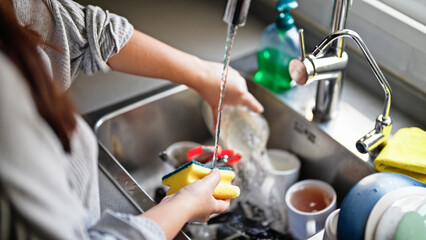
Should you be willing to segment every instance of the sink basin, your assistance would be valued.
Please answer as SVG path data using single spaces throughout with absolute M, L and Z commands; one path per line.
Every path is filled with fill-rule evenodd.
M 170 84 L 155 92 L 118 105 L 97 113 L 98 117 L 94 117 L 97 121 L 93 123 L 100 145 L 102 155 L 99 159 L 100 169 L 104 172 L 135 207 L 141 212 L 145 211 L 155 205 L 164 196 L 166 187 L 161 184 L 161 177 L 172 171 L 174 167 L 160 159 L 159 154 L 172 144 L 181 141 L 189 141 L 211 145 L 215 142 L 205 123 L 202 114 L 202 107 L 203 101 L 196 92 L 182 85 Z M 345 195 L 355 183 L 364 177 L 375 172 L 371 162 L 365 160 L 339 139 L 339 134 L 347 138 L 346 130 L 354 133 L 353 129 L 338 128 L 347 125 L 338 123 L 318 124 L 313 122 L 300 111 L 300 106 L 295 108 L 290 106 L 289 99 L 298 100 L 290 96 L 301 95 L 291 90 L 285 95 L 279 96 L 270 92 L 249 79 L 247 83 L 250 92 L 262 103 L 265 109 L 263 115 L 268 123 L 270 130 L 270 136 L 266 148 L 277 148 L 286 150 L 298 156 L 301 161 L 300 179 L 319 179 L 327 182 L 333 186 L 337 195 L 337 207 L 339 207 Z M 180 232 L 175 239 L 188 239 L 184 232 Z M 341 114 L 351 118 L 352 114 Z M 251 76 L 245 76 L 247 80 Z M 305 87 L 300 90 L 305 91 Z
M 180 141 L 192 141 L 204 144 L 213 144 L 213 138 L 203 120 L 201 112 L 202 100 L 196 92 L 181 85 L 171 85 L 165 90 L 147 97 L 110 113 L 104 116 L 96 123 L 95 130 L 100 143 L 120 164 L 146 193 L 154 199 L 156 189 L 162 186 L 161 177 L 174 169 L 170 165 L 161 160 L 158 155 L 173 143 Z M 297 155 L 302 163 L 300 179 L 321 179 L 331 184 L 336 189 L 339 204 L 345 195 L 356 182 L 365 176 L 375 172 L 371 164 L 363 160 L 327 134 L 320 126 L 308 120 L 290 107 L 276 96 L 252 81 L 248 80 L 249 91 L 265 106 L 264 116 L 270 126 L 270 136 L 267 147 L 284 149 Z

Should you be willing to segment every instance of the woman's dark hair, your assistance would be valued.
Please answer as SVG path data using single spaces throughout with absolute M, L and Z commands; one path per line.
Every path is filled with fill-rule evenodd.
M 64 150 L 69 153 L 71 151 L 70 140 L 73 132 L 76 126 L 76 120 L 74 114 L 74 107 L 70 100 L 55 84 L 48 73 L 38 52 L 37 46 L 42 45 L 47 45 L 42 39 L 39 34 L 26 27 L 21 26 L 18 22 L 12 0 L 0 0 L 0 50 L 5 53 L 21 72 L 29 87 L 34 101 L 38 111 L 41 116 L 49 125 L 53 130 L 61 142 Z

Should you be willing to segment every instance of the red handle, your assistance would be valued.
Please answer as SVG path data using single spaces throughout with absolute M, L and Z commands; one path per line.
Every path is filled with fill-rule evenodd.
M 195 160 L 201 163 L 206 163 L 210 161 L 213 157 L 214 151 L 214 146 L 207 146 L 201 145 L 190 149 L 187 153 L 187 159 L 188 161 Z M 241 160 L 241 155 L 239 154 L 235 154 L 234 150 L 230 149 L 224 149 L 223 150 L 221 146 L 218 146 L 218 153 L 217 158 L 221 158 L 227 155 L 228 159 L 227 165 L 231 165 L 237 163 Z
M 202 163 L 205 163 L 211 160 L 213 156 L 215 149 L 215 147 L 213 146 L 208 146 L 200 145 L 202 146 L 198 146 L 191 149 L 187 152 L 187 159 L 188 161 L 195 160 Z M 220 146 L 218 146 L 218 156 L 222 151 L 222 147 Z

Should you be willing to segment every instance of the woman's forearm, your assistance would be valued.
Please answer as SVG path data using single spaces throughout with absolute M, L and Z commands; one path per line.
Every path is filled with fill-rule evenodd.
M 191 220 L 187 218 L 189 212 L 184 212 L 189 210 L 185 204 L 176 204 L 176 202 L 169 202 L 162 204 L 158 205 L 152 208 L 148 211 L 141 215 L 150 219 L 157 223 L 162 229 L 167 239 L 173 239 L 183 227 L 186 222 Z
M 108 60 L 108 65 L 114 70 L 126 73 L 143 76 L 170 80 L 179 84 L 184 84 L 194 88 L 198 86 L 205 67 L 202 62 L 198 57 L 191 55 L 174 48 L 139 31 L 135 30 L 131 38 L 119 52 Z
M 223 68 L 223 64 L 203 60 L 193 55 L 183 52 L 149 36 L 139 31 L 135 30 L 131 38 L 117 54 L 111 57 L 108 61 L 109 66 L 114 70 L 126 73 L 143 76 L 169 80 L 178 84 L 184 84 L 195 90 L 209 103 L 213 110 L 213 119 L 216 119 L 221 88 L 221 81 Z M 253 111 L 260 113 L 263 112 L 263 107 L 248 91 L 245 80 L 234 68 L 229 68 L 224 104 L 235 105 L 241 104 L 247 106 Z

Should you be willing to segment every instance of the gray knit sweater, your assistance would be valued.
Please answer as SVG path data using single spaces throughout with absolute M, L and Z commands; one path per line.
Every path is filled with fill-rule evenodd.
M 165 239 L 164 234 L 157 224 L 147 218 L 109 211 L 100 216 L 97 160 L 98 156 L 97 141 L 92 131 L 82 118 L 77 116 L 77 130 L 73 133 L 71 145 L 72 151 L 70 155 L 64 152 L 58 139 L 51 129 L 37 111 L 28 88 L 14 65 L 0 51 L 0 239 L 8 239 L 13 237 L 19 239 Z M 18 18 L 23 25 L 28 25 L 39 33 L 47 40 L 59 47 L 60 53 L 47 48 L 41 53 L 46 53 L 46 66 L 52 70 L 53 76 L 65 90 L 71 83 L 72 78 L 81 70 L 88 74 L 109 70 L 106 60 L 119 51 L 131 36 L 133 28 L 125 19 L 92 6 L 83 7 L 70 0 L 15 0 Z

